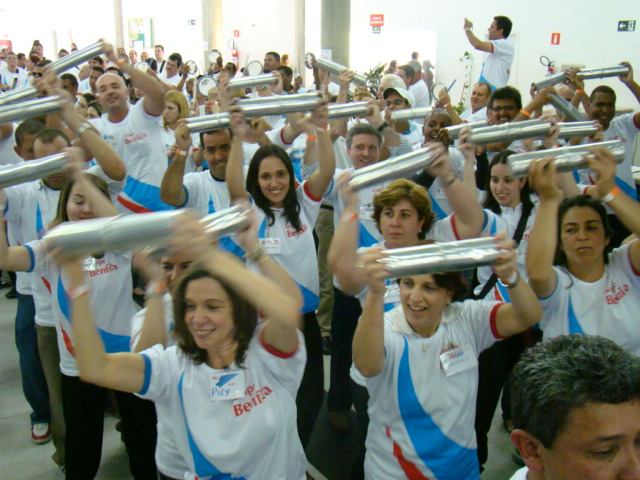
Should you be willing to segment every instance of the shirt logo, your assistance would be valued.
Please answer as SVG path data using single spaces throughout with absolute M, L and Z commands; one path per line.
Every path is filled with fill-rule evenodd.
M 273 391 L 267 386 L 256 389 L 253 384 L 246 389 L 245 396 L 251 397 L 247 401 L 233 405 L 234 412 L 237 417 L 249 412 L 255 407 L 260 406 Z
M 625 284 L 621 286 L 616 285 L 616 283 L 612 282 L 611 286 L 606 289 L 604 293 L 607 293 L 606 298 L 607 305 L 614 305 L 619 303 L 622 299 L 630 290 L 629 284 Z

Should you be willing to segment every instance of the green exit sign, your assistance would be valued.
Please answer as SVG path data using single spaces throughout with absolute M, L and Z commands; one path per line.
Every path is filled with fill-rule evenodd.
M 636 20 L 621 20 L 619 21 L 618 22 L 618 30 L 619 32 L 628 31 L 635 31 Z

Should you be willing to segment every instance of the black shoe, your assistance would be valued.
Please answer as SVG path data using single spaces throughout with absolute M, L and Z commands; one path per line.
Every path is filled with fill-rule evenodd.
M 9 283 L 0 282 L 0 290 L 5 288 L 9 288 L 13 286 L 11 285 L 13 284 Z
M 330 336 L 324 336 L 322 339 L 322 343 L 323 355 L 327 355 L 327 356 L 331 355 L 332 344 Z
M 17 292 L 14 286 L 10 290 L 5 293 L 5 297 L 9 299 L 13 299 L 17 298 Z

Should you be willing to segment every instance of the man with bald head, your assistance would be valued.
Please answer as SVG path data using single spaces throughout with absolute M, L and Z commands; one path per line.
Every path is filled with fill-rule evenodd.
M 92 121 L 103 137 L 118 153 L 127 166 L 127 183 L 116 204 L 119 209 L 126 213 L 139 213 L 163 210 L 172 208 L 160 200 L 160 186 L 164 172 L 167 168 L 166 155 L 162 138 L 162 128 L 158 118 L 164 111 L 164 90 L 158 81 L 152 76 L 133 67 L 126 62 L 120 66 L 121 71 L 129 76 L 135 84 L 144 94 L 143 100 L 132 106 L 128 101 L 128 90 L 122 77 L 108 71 L 97 80 L 98 99 L 103 107 L 104 113 L 101 118 Z M 114 63 L 118 61 L 112 47 L 108 46 L 107 57 Z

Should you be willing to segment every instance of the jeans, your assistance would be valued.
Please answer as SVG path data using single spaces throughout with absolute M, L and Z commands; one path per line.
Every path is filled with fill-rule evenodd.
M 32 296 L 18 293 L 16 298 L 18 302 L 15 323 L 15 340 L 19 355 L 19 361 L 21 373 L 23 393 L 32 410 L 30 417 L 32 424 L 50 423 L 50 410 L 47 384 L 39 353 L 37 335 L 35 327 L 35 308 Z

